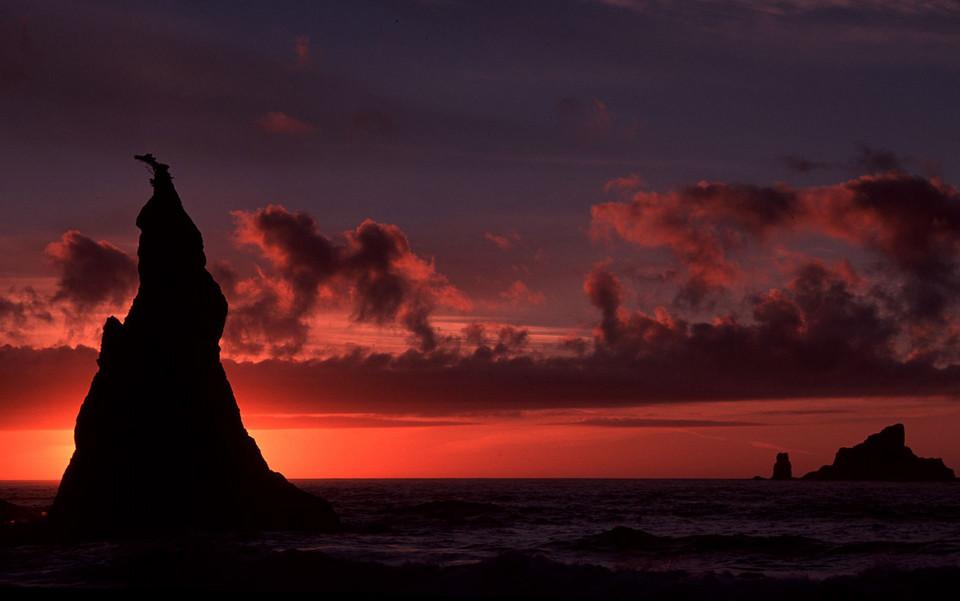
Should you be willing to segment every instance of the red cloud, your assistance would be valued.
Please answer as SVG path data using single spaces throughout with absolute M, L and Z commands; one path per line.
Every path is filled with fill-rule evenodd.
M 895 318 L 883 314 L 876 299 L 851 292 L 845 276 L 817 263 L 810 263 L 801 268 L 787 286 L 755 295 L 750 300 L 752 319 L 744 324 L 732 316 L 719 316 L 710 323 L 691 323 L 673 316 L 661 309 L 652 316 L 639 312 L 629 312 L 622 307 L 622 288 L 618 279 L 603 268 L 596 268 L 586 280 L 585 289 L 602 314 L 596 353 L 615 361 L 698 374 L 702 386 L 712 387 L 729 378 L 761 380 L 778 373 L 787 378 L 784 383 L 805 381 L 807 386 L 821 379 L 824 385 L 843 373 L 867 375 L 881 369 L 906 370 L 913 359 L 903 357 L 895 345 L 900 326 Z M 753 386 L 745 382 L 744 389 Z
M 310 38 L 305 35 L 299 35 L 295 38 L 294 51 L 296 58 L 296 62 L 297 66 L 302 67 L 309 65 L 311 58 L 311 51 Z
M 464 327 L 462 341 L 467 345 L 474 346 L 473 358 L 487 360 L 495 358 L 499 359 L 519 356 L 526 351 L 529 341 L 529 330 L 508 325 L 502 325 L 497 327 L 495 338 L 491 340 L 488 331 L 494 324 L 473 323 Z
M 499 296 L 508 304 L 514 306 L 518 306 L 523 304 L 540 305 L 544 303 L 545 299 L 545 295 L 541 292 L 530 289 L 527 284 L 520 280 L 516 280 L 505 290 L 501 292 Z
M 614 118 L 606 103 L 598 98 L 593 98 L 586 102 L 576 98 L 567 97 L 560 100 L 556 106 L 556 117 L 561 128 L 567 132 L 585 139 L 598 139 L 609 135 L 612 131 L 614 123 Z
M 78 311 L 84 311 L 101 304 L 107 303 L 118 305 L 127 302 L 135 290 L 138 282 L 136 261 L 126 253 L 105 241 L 96 241 L 75 230 L 70 230 L 63 234 L 60 240 L 47 245 L 46 252 L 59 271 L 58 288 L 53 300 L 67 302 Z
M 275 355 L 293 354 L 302 347 L 306 334 L 304 318 L 316 308 L 322 290 L 349 301 L 356 321 L 380 323 L 400 323 L 413 335 L 419 348 L 428 352 L 437 348 L 440 340 L 428 320 L 435 307 L 442 306 L 457 310 L 469 310 L 470 300 L 436 270 L 433 263 L 420 257 L 413 252 L 405 235 L 397 226 L 366 220 L 354 230 L 343 233 L 344 243 L 338 243 L 321 234 L 315 220 L 307 214 L 290 212 L 280 206 L 272 205 L 253 212 L 234 212 L 237 223 L 236 238 L 240 243 L 256 247 L 272 264 L 276 274 L 261 273 L 255 280 L 239 283 L 227 273 L 227 280 L 234 282 L 227 290 L 240 300 L 227 326 L 228 341 L 249 349 L 261 336 L 269 339 L 270 352 Z
M 849 274 L 814 262 L 803 266 L 785 286 L 750 296 L 750 320 L 721 315 L 708 322 L 688 322 L 660 309 L 651 315 L 623 308 L 623 285 L 601 264 L 585 279 L 584 290 L 603 317 L 592 350 L 581 342 L 574 357 L 529 352 L 527 330 L 510 326 L 471 325 L 464 329 L 462 340 L 473 352 L 444 349 L 433 352 L 409 351 L 397 355 L 362 352 L 309 361 L 272 360 L 256 363 L 226 362 L 234 386 L 245 405 L 274 413 L 306 414 L 368 412 L 390 414 L 450 415 L 511 410 L 574 407 L 611 407 L 689 401 L 868 396 L 935 396 L 952 394 L 960 383 L 960 367 L 937 367 L 935 354 L 906 354 L 897 342 L 904 326 L 896 315 L 885 315 L 875 297 L 852 290 Z M 38 359 L 62 361 L 88 374 L 94 368 L 89 350 L 51 352 L 0 347 L 0 425 L 28 421 L 30 413 L 70 416 L 63 411 L 65 392 L 45 376 L 61 368 L 38 363 Z M 74 368 L 69 379 L 79 395 L 86 383 Z M 226 276 L 223 287 L 233 294 L 240 284 Z M 388 251 L 380 266 L 390 266 L 396 255 Z M 348 246 L 333 246 L 345 254 Z M 362 264 L 378 263 L 364 257 Z
M 96 369 L 96 350 L 85 347 L 69 348 L 65 347 L 38 349 L 2 345 L 0 349 L 0 429 L 33 428 L 59 428 L 70 427 L 75 418 L 77 409 Z
M 601 313 L 601 320 L 600 327 L 603 339 L 612 344 L 616 344 L 619 338 L 620 322 L 620 307 L 623 301 L 623 288 L 619 280 L 605 269 L 604 265 L 598 265 L 587 277 L 583 286 L 584 290 L 590 301 Z
M 505 251 L 510 249 L 521 239 L 518 233 L 504 234 L 506 235 L 490 232 L 484 233 L 484 238 L 493 244 L 498 248 Z
M 274 111 L 267 113 L 257 121 L 257 124 L 262 131 L 272 134 L 283 135 L 302 135 L 311 133 L 315 130 L 315 126 L 309 123 L 293 117 L 283 112 Z
M 667 193 L 638 191 L 628 201 L 597 204 L 591 209 L 595 234 L 614 233 L 622 239 L 643 247 L 667 247 L 686 271 L 687 277 L 676 297 L 683 304 L 696 307 L 740 278 L 739 260 L 751 249 L 765 248 L 771 239 L 799 232 L 840 240 L 874 254 L 887 278 L 877 284 L 889 291 L 890 301 L 912 320 L 942 322 L 960 287 L 960 193 L 943 182 L 891 171 L 885 174 L 865 176 L 831 186 L 796 189 L 705 183 Z
M 22 289 L 10 289 L 6 295 L 0 295 L 0 338 L 21 343 L 37 320 L 49 323 L 53 318 L 48 309 L 48 303 L 33 288 L 27 287 Z
M 30 286 L 15 286 L 0 295 L 0 341 L 34 344 L 69 339 L 86 342 L 93 327 L 99 328 L 106 313 L 128 303 L 136 290 L 138 282 L 136 259 L 108 242 L 94 240 L 75 230 L 64 232 L 60 239 L 47 245 L 44 250 L 57 273 L 55 289 L 51 291 L 43 289 L 39 291 Z
M 772 230 L 790 228 L 801 216 L 803 206 L 794 192 L 784 188 L 702 183 L 668 193 L 637 191 L 628 202 L 608 202 L 591 207 L 593 226 L 596 236 L 612 231 L 625 240 L 644 247 L 667 247 L 687 270 L 687 280 L 676 298 L 688 305 L 697 307 L 713 293 L 722 290 L 739 275 L 736 254 L 755 242 L 764 240 Z M 614 189 L 623 189 L 624 182 L 617 180 Z
M 257 363 L 227 363 L 238 392 L 253 399 L 277 399 L 270 410 L 289 413 L 364 412 L 441 414 L 554 407 L 611 407 L 671 401 L 953 394 L 960 380 L 955 348 L 960 332 L 952 319 L 960 237 L 960 197 L 954 189 L 934 180 L 894 173 L 859 178 L 832 186 L 796 190 L 710 184 L 613 203 L 595 212 L 618 235 L 644 245 L 648 231 L 692 271 L 700 267 L 699 255 L 683 252 L 704 239 L 706 248 L 720 248 L 720 262 L 733 263 L 743 250 L 767 246 L 775 235 L 809 231 L 862 248 L 883 267 L 862 278 L 848 265 L 802 259 L 787 282 L 747 294 L 741 314 L 720 314 L 703 321 L 687 320 L 662 308 L 646 312 L 627 309 L 625 287 L 609 263 L 596 266 L 584 281 L 583 291 L 601 315 L 593 344 L 581 339 L 566 340 L 553 352 L 529 349 L 529 332 L 519 327 L 472 324 L 459 340 L 445 345 L 429 321 L 434 307 L 469 308 L 469 301 L 426 260 L 415 254 L 400 228 L 367 220 L 336 239 L 322 235 L 313 217 L 276 206 L 236 214 L 238 242 L 256 247 L 269 264 L 254 277 L 244 279 L 220 265 L 214 269 L 232 304 L 226 344 L 257 344 L 275 356 L 294 355 L 307 339 L 305 320 L 326 298 L 347 304 L 358 321 L 403 324 L 415 338 L 418 347 L 399 354 L 358 352 L 312 361 L 273 360 Z M 67 266 L 84 264 L 73 255 L 115 257 L 116 249 L 73 233 L 50 251 Z M 26 378 L 32 353 L 6 349 L 4 365 L 10 378 Z M 0 418 L 24 409 L 7 390 L 20 390 L 7 384 L 0 394 Z M 23 306 L 0 302 L 0 318 L 18 319 Z M 706 227 L 707 236 L 689 235 L 676 222 Z
M 889 283 L 899 289 L 898 300 L 912 319 L 943 321 L 945 312 L 960 290 L 960 192 L 940 181 L 898 173 L 865 176 L 834 186 L 809 189 L 804 194 L 810 217 L 807 223 L 810 227 L 873 252 L 880 258 L 885 269 L 900 280 Z

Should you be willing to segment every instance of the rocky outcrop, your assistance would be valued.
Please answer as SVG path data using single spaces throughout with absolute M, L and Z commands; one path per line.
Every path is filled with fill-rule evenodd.
M 837 451 L 834 462 L 804 476 L 807 480 L 864 480 L 887 481 L 943 481 L 956 479 L 953 470 L 944 465 L 942 459 L 917 457 L 910 448 L 905 446 L 905 427 L 901 424 L 895 424 L 867 437 L 865 441 L 851 448 L 842 448 Z
M 789 480 L 793 478 L 792 473 L 792 468 L 788 453 L 784 452 L 777 454 L 775 465 L 774 465 L 771 480 Z
M 328 503 L 297 488 L 278 473 L 270 470 L 255 442 L 246 431 L 220 359 L 219 343 L 227 314 L 227 303 L 218 285 L 206 269 L 202 235 L 184 209 L 166 166 L 147 155 L 138 158 L 153 168 L 153 195 L 139 213 L 139 291 L 123 323 L 111 316 L 105 323 L 98 362 L 99 368 L 77 418 L 75 433 L 76 449 L 64 475 L 50 513 L 51 524 L 68 532 L 102 534 L 179 529 L 334 529 L 339 521 Z

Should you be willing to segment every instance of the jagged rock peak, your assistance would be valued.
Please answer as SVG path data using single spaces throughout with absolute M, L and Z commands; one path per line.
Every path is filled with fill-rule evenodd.
M 905 447 L 906 436 L 905 433 L 905 425 L 898 423 L 884 428 L 881 432 L 869 435 L 862 444 L 863 446 L 880 450 L 896 451 L 901 448 Z
M 820 480 L 867 480 L 890 481 L 934 481 L 955 480 L 955 473 L 938 458 L 923 458 L 916 456 L 912 450 L 905 445 L 905 427 L 899 423 L 884 428 L 881 432 L 870 435 L 861 443 L 850 448 L 844 447 L 837 451 L 834 462 L 804 476 L 805 479 Z
M 138 251 L 140 282 L 139 290 L 123 323 L 111 316 L 104 327 L 97 372 L 78 415 L 75 431 L 76 449 L 64 475 L 50 514 L 51 523 L 66 531 L 100 535 L 176 529 L 295 528 L 331 529 L 338 525 L 337 516 L 324 500 L 302 491 L 268 467 L 254 439 L 248 435 L 220 360 L 219 343 L 228 309 L 225 297 L 205 266 L 202 235 L 184 209 L 170 177 L 169 167 L 148 154 L 136 157 L 152 168 L 153 193 L 136 220 L 141 232 Z

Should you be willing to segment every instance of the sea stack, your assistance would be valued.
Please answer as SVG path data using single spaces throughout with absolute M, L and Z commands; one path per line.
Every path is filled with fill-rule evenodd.
M 916 456 L 910 448 L 905 445 L 905 427 L 901 424 L 895 424 L 867 437 L 865 441 L 851 448 L 840 448 L 837 452 L 833 463 L 805 475 L 803 479 L 816 480 L 863 480 L 886 481 L 947 481 L 955 479 L 955 473 L 938 458 L 923 458 Z
M 227 315 L 227 301 L 207 269 L 201 233 L 183 208 L 167 167 L 150 155 L 136 156 L 153 170 L 153 194 L 135 221 L 141 231 L 138 249 L 140 288 L 123 323 L 111 315 L 104 326 L 97 373 L 78 415 L 74 434 L 76 447 L 50 511 L 51 524 L 67 533 L 99 535 L 128 534 L 145 531 L 251 529 L 335 529 L 339 518 L 326 501 L 302 491 L 268 467 L 254 439 L 248 435 L 220 359 L 219 343 Z
M 792 473 L 792 468 L 788 453 L 784 452 L 777 454 L 775 465 L 774 465 L 771 480 L 790 480 L 793 478 Z

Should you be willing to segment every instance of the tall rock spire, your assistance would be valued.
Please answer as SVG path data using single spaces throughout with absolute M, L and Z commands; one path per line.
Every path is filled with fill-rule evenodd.
M 202 235 L 182 206 L 167 167 L 150 155 L 136 156 L 153 169 L 153 194 L 136 219 L 141 232 L 138 251 L 140 284 L 138 293 L 123 323 L 111 316 L 104 327 L 97 373 L 78 415 L 75 431 L 76 449 L 61 482 L 50 516 L 54 525 L 76 533 L 111 534 L 174 528 L 203 529 L 244 528 L 335 528 L 339 520 L 327 502 L 302 491 L 268 468 L 255 442 L 245 430 L 235 398 L 221 363 L 219 342 L 229 308 L 218 285 L 206 269 Z

